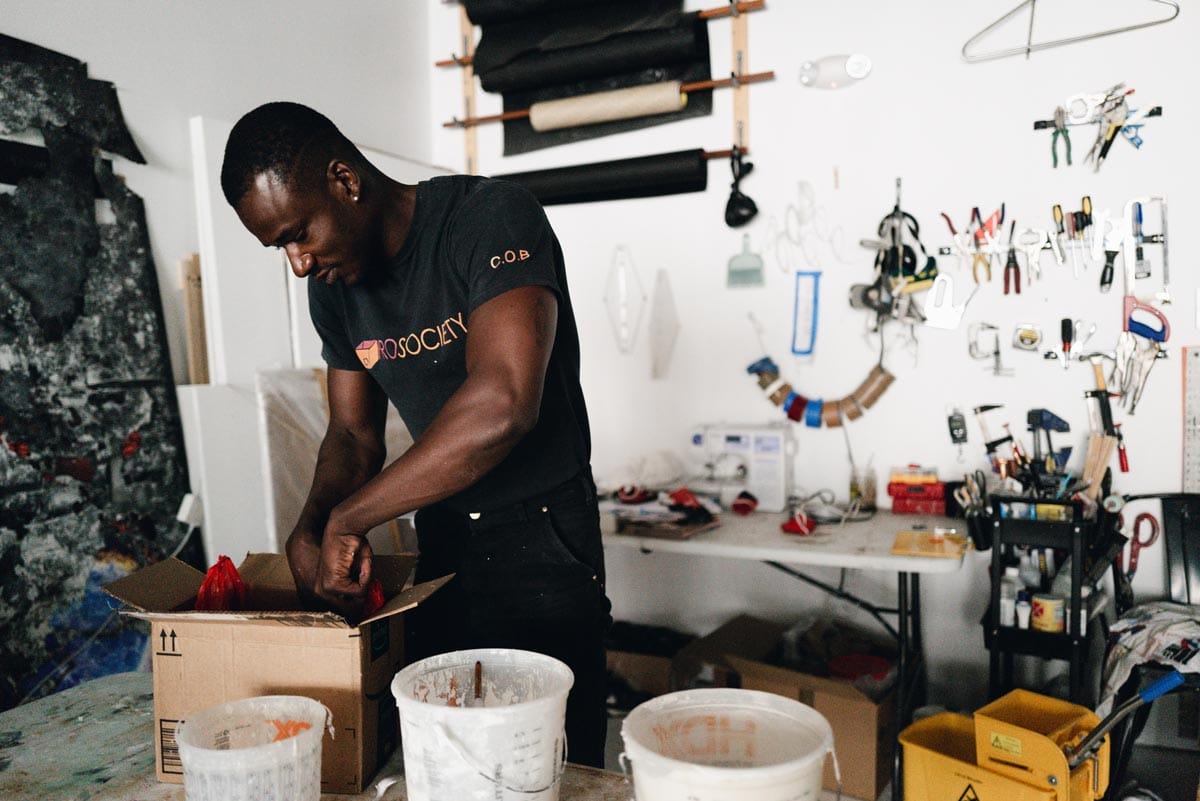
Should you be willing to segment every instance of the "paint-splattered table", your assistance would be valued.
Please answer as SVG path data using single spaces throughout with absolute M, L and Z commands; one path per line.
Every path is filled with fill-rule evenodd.
M 128 673 L 104 677 L 0 714 L 0 800 L 14 801 L 183 801 L 183 786 L 156 782 L 154 773 L 152 676 L 148 673 Z M 569 764 L 560 791 L 561 801 L 628 801 L 631 795 L 622 775 Z M 329 801 L 351 801 L 377 798 L 373 788 L 359 795 L 321 795 Z M 378 775 L 385 776 L 403 772 L 399 750 Z M 384 801 L 405 801 L 404 783 L 400 782 L 387 789 Z

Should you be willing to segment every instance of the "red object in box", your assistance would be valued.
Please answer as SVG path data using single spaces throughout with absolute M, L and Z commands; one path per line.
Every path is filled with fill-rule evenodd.
M 894 498 L 945 499 L 945 486 L 944 482 L 913 484 L 898 482 L 890 482 L 887 486 L 887 494 Z
M 945 515 L 946 508 L 944 499 L 939 499 L 912 497 L 893 497 L 892 512 L 899 514 L 928 514 Z

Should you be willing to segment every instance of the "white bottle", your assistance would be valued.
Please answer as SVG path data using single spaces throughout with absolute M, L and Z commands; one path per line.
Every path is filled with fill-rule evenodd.
M 1021 554 L 1019 569 L 1019 576 L 1023 586 L 1031 588 L 1036 591 L 1040 591 L 1041 579 L 1041 572 L 1031 552 L 1026 552 Z
M 1017 594 L 1024 586 L 1021 581 L 1018 567 L 1014 565 L 1005 568 L 1004 576 L 1000 579 L 999 596 L 999 622 L 1001 626 L 1010 627 L 1015 626 L 1017 622 L 1016 611 Z

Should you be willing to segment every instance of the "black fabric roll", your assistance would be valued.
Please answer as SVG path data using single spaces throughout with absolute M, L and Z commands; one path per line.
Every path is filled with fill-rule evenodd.
M 467 12 L 469 19 L 477 26 L 561 10 L 565 6 L 579 6 L 608 4 L 609 0 L 459 0 Z
M 543 86 L 568 84 L 594 78 L 630 73 L 652 67 L 708 61 L 707 27 L 702 20 L 696 25 L 696 14 L 680 18 L 672 27 L 621 34 L 597 43 L 585 44 L 575 48 L 532 51 L 480 75 L 481 87 L 486 91 L 506 93 Z
M 656 155 L 543 170 L 493 176 L 525 185 L 543 205 L 576 203 L 658 196 L 703 191 L 707 184 L 707 160 L 702 149 L 696 149 Z
M 531 16 L 481 25 L 481 36 L 473 57 L 473 69 L 481 75 L 506 64 L 526 53 L 577 47 L 602 41 L 621 34 L 672 27 L 682 15 L 682 0 L 622 0 L 598 5 L 572 6 Z
M 692 61 L 648 67 L 638 72 L 616 74 L 570 83 L 505 93 L 503 106 L 505 111 L 528 108 L 538 102 L 672 80 L 686 83 L 710 80 L 708 28 L 705 20 L 692 13 L 683 19 L 679 27 L 692 42 Z M 528 118 L 504 121 L 504 155 L 515 155 L 549 147 L 631 131 L 712 113 L 712 90 L 689 92 L 686 107 L 674 112 L 541 132 L 534 131 Z

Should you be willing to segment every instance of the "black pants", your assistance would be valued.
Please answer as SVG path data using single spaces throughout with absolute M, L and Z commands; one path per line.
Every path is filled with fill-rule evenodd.
M 499 647 L 534 651 L 560 659 L 574 672 L 574 684 L 568 698 L 566 726 L 570 762 L 603 768 L 607 722 L 604 635 L 611 622 L 609 602 L 605 594 L 603 555 L 594 483 L 588 471 L 544 494 L 509 507 L 470 515 L 439 504 L 418 511 L 416 523 L 420 553 L 415 580 L 424 581 L 455 572 L 455 578 L 405 617 L 407 660 L 411 662 L 436 654 L 474 648 Z

